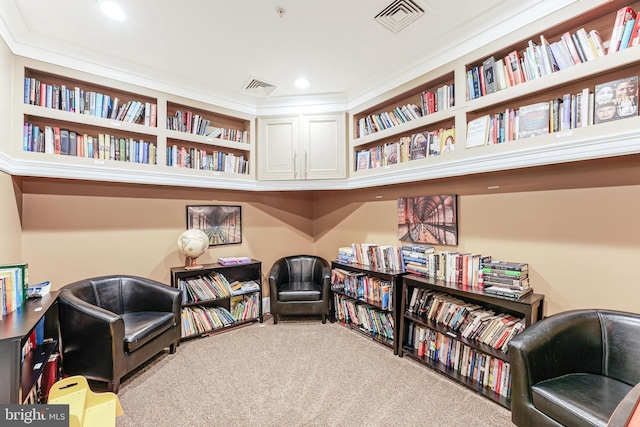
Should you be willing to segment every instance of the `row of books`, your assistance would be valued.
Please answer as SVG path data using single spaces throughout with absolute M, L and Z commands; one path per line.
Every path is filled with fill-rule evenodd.
M 230 303 L 230 314 L 237 322 L 241 322 L 257 318 L 260 314 L 260 307 L 259 296 L 256 292 L 252 294 L 236 296 L 231 298 Z
M 354 243 L 350 246 L 345 246 L 338 249 L 337 261 L 352 264 L 356 264 L 381 270 L 392 271 L 402 271 L 403 267 L 401 248 L 397 246 L 385 245 L 380 245 L 373 243 Z
M 25 122 L 23 128 L 23 147 L 24 151 L 98 159 L 105 159 L 138 163 L 156 164 L 157 158 L 156 143 L 142 140 L 136 140 L 130 137 L 126 138 L 117 137 L 113 135 L 100 133 L 96 136 L 86 134 L 54 126 L 47 126 L 43 129 L 36 125 Z
M 418 250 L 410 246 L 404 251 L 412 251 L 414 255 L 405 258 L 405 271 L 430 277 L 450 283 L 475 288 L 480 287 L 479 275 L 481 262 L 491 260 L 490 256 L 474 253 L 462 253 L 455 251 L 448 251 L 434 252 L 431 247 L 426 247 L 423 258 L 419 256 Z
M 358 120 L 356 131 L 356 138 L 361 138 L 370 134 L 372 134 L 422 117 L 422 109 L 415 104 L 411 103 L 396 107 L 391 111 L 373 114 L 363 117 Z
M 423 357 L 441 363 L 464 377 L 469 378 L 503 396 L 509 397 L 511 390 L 511 380 L 510 363 L 471 348 L 460 341 L 448 335 L 425 327 L 410 321 L 408 329 L 406 348 L 416 351 L 419 357 Z
M 362 300 L 385 310 L 393 310 L 393 301 L 394 289 L 393 282 L 374 277 L 369 276 L 363 273 L 348 271 L 334 267 L 331 272 L 331 283 L 332 289 L 341 292 L 350 297 Z
M 116 97 L 92 91 L 87 91 L 79 87 L 69 88 L 63 84 L 48 84 L 34 78 L 24 77 L 24 103 L 39 106 L 114 120 L 141 124 L 156 127 L 157 106 L 155 103 L 130 100 L 126 102 Z
M 593 92 L 587 87 L 575 94 L 568 93 L 559 98 L 523 106 L 518 109 L 510 109 L 491 115 L 486 115 L 473 120 L 468 125 L 467 147 L 471 147 L 501 143 L 554 132 L 566 131 L 576 128 L 626 118 L 638 116 L 638 75 L 597 84 Z
M 611 39 L 609 44 L 608 53 L 609 54 L 628 48 L 628 47 L 640 45 L 640 20 L 635 10 L 630 7 L 622 7 L 617 12 L 613 27 Z
M 182 292 L 182 304 L 206 301 L 214 299 L 230 297 L 233 292 L 231 285 L 224 275 L 212 270 L 208 275 L 204 275 L 180 279 L 179 284 L 179 288 Z
M 344 323 L 354 325 L 368 332 L 374 336 L 380 336 L 392 340 L 394 339 L 394 327 L 393 314 L 388 311 L 381 310 L 368 304 L 354 300 L 346 296 L 334 293 L 334 307 L 336 319 Z
M 214 150 L 208 152 L 204 149 L 181 147 L 174 145 L 167 148 L 167 165 L 169 166 L 232 173 L 249 174 L 249 161 L 245 158 L 243 154 L 236 154 L 232 152 L 225 152 Z
M 593 94 L 587 88 L 576 94 L 567 94 L 548 102 L 542 102 L 524 106 L 518 109 L 507 108 L 504 112 L 483 116 L 469 123 L 468 128 L 469 132 L 467 142 L 467 147 L 498 144 L 552 132 L 564 131 L 593 124 Z
M 226 308 L 222 307 L 191 306 L 182 308 L 182 337 L 186 337 L 230 326 L 237 322 L 236 320 Z
M 467 79 L 469 98 L 473 99 L 523 83 L 568 68 L 577 64 L 590 61 L 606 55 L 606 50 L 599 33 L 596 29 L 587 32 L 583 27 L 574 32 L 564 32 L 557 41 L 551 42 L 541 34 L 539 44 L 530 39 L 524 51 L 514 50 L 508 53 L 505 57 L 496 59 L 492 56 L 483 61 L 482 65 L 471 68 L 467 72 Z
M 167 130 L 172 130 L 205 136 L 212 138 L 216 138 L 243 143 L 249 143 L 249 132 L 244 130 L 232 129 L 212 126 L 210 120 L 203 117 L 190 111 L 177 110 L 173 116 L 167 117 L 166 122 Z
M 453 83 L 438 87 L 435 91 L 423 91 L 421 95 L 421 103 L 422 117 L 448 108 L 454 107 L 455 103 L 455 88 Z
M 256 292 L 260 290 L 260 284 L 254 280 L 250 280 L 246 281 L 234 281 L 230 283 L 231 293 L 234 296 L 239 295 Z
M 455 151 L 455 144 L 456 138 L 455 127 L 450 128 L 443 128 L 436 130 L 416 133 L 409 136 L 402 137 L 397 141 L 371 147 L 363 150 L 359 150 L 356 154 L 356 171 L 378 168 L 409 161 L 451 153 Z
M 448 328 L 465 338 L 485 344 L 502 351 L 506 351 L 508 342 L 524 328 L 524 319 L 503 313 L 498 314 L 477 304 L 467 302 L 444 292 L 426 289 L 414 288 L 412 292 L 407 312 L 431 320 Z
M 27 298 L 28 278 L 28 263 L 17 263 L 13 264 L 0 265 L 0 319 L 12 312 L 16 310 L 24 304 Z

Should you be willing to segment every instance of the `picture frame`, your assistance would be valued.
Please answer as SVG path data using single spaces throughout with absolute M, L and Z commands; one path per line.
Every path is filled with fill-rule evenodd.
M 204 231 L 209 238 L 209 246 L 215 246 L 242 243 L 241 206 L 219 205 L 189 205 L 186 207 L 187 221 L 187 229 L 198 228 Z
M 417 197 L 399 198 L 397 207 L 398 217 L 398 237 L 399 241 L 427 244 L 458 245 L 457 204 L 457 194 Z

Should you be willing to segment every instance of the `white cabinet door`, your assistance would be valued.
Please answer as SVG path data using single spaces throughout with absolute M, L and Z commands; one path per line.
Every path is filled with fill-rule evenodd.
M 260 118 L 260 129 L 258 137 L 258 154 L 259 158 L 258 173 L 259 180 L 287 180 L 298 179 L 300 176 L 300 170 L 298 164 L 298 159 L 299 129 L 297 117 L 283 117 L 281 118 Z
M 302 154 L 300 158 L 302 167 L 302 179 L 323 179 L 346 178 L 346 145 L 345 122 L 344 114 L 302 116 Z
M 259 155 L 258 176 L 259 180 L 302 180 L 346 178 L 346 148 L 345 115 L 341 113 L 331 114 L 305 115 L 259 118 L 260 124 L 257 147 Z

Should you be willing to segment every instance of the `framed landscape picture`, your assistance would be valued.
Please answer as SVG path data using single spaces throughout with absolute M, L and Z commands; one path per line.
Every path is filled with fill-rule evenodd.
M 187 206 L 187 229 L 198 228 L 204 231 L 209 238 L 209 246 L 232 244 L 242 243 L 241 210 L 241 206 L 203 205 L 198 206 Z
M 458 245 L 457 220 L 457 195 L 440 195 L 432 196 L 405 198 L 398 199 L 398 237 L 400 241 L 430 244 Z

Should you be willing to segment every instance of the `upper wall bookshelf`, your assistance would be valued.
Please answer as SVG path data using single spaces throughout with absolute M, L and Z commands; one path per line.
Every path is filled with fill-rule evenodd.
M 121 181 L 149 183 L 176 183 L 190 186 L 196 177 L 201 187 L 226 187 L 240 181 L 255 182 L 255 116 L 205 103 L 22 57 L 14 57 L 14 92 L 21 97 L 16 99 L 12 125 L 12 140 L 21 143 L 11 144 L 11 155 L 19 165 L 23 163 L 44 176 Z
M 523 59 L 526 51 L 534 45 L 539 48 L 544 41 L 550 44 L 560 42 L 563 35 L 577 33 L 581 28 L 599 35 L 606 49 L 609 43 L 617 11 L 626 6 L 640 12 L 640 2 L 611 1 L 581 12 L 576 8 L 566 8 L 556 13 L 554 20 L 543 20 L 469 53 L 350 112 L 350 140 L 349 167 L 352 184 L 362 181 L 393 183 L 455 176 L 640 153 L 640 144 L 633 143 L 640 135 L 640 118 L 637 113 L 637 94 L 635 98 L 635 114 L 613 123 L 593 122 L 593 109 L 582 110 L 589 119 L 582 125 L 574 112 L 560 123 L 561 104 L 565 102 L 565 113 L 570 114 L 583 94 L 593 99 L 596 86 L 622 79 L 640 77 L 640 47 L 635 46 L 563 68 L 490 93 L 485 90 L 482 96 L 472 96 L 474 72 L 480 78 L 488 59 L 502 59 L 515 51 Z M 425 88 L 433 88 L 442 84 L 452 84 L 455 88 L 455 104 L 447 109 L 403 124 L 365 135 L 359 130 L 363 117 L 394 109 L 413 99 L 418 99 Z M 395 144 L 405 145 L 423 133 L 441 133 L 451 128 L 455 129 L 455 147 L 447 156 L 434 155 L 437 151 L 427 149 L 427 156 L 414 161 L 384 163 L 384 153 L 395 153 Z M 528 138 L 517 138 L 520 107 L 546 103 L 552 127 L 547 131 Z M 486 137 L 477 145 L 473 137 L 468 139 L 468 126 L 485 122 L 481 128 Z M 485 142 L 494 130 L 514 134 L 509 143 Z M 377 150 L 382 152 L 383 162 L 370 160 L 368 169 L 362 167 L 364 152 L 372 159 Z M 499 127 L 510 118 L 511 128 Z M 485 83 L 482 78 L 475 85 Z

